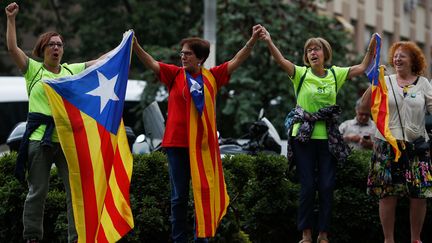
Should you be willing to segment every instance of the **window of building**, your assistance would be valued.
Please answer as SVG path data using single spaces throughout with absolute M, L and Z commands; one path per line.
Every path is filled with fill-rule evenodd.
M 406 12 L 410 12 L 416 8 L 420 1 L 420 3 L 423 1 L 415 0 L 405 0 L 404 3 L 403 8 L 404 6 L 404 11 Z
M 370 40 L 373 33 L 375 33 L 373 28 L 368 26 L 365 27 L 364 36 L 364 49 L 366 50 L 368 46 Z
M 381 54 L 381 63 L 385 65 L 389 64 L 388 63 L 388 52 L 392 44 L 393 36 L 391 33 L 387 32 L 385 32 L 382 37 Z

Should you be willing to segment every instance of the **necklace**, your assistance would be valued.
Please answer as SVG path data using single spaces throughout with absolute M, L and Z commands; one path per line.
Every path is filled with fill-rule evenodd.
M 418 81 L 419 77 L 418 75 L 414 81 L 408 80 L 399 80 L 398 78 L 398 84 L 402 89 L 404 98 L 405 97 L 406 97 L 408 93 L 408 90 L 416 85 Z
M 403 87 L 408 86 L 414 84 L 415 84 L 418 79 L 418 76 L 412 76 L 414 77 L 409 77 L 405 79 L 400 78 L 402 77 L 397 77 L 397 82 L 399 86 L 403 88 Z

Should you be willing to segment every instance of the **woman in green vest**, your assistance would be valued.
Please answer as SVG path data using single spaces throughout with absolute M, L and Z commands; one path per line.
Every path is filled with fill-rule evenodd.
M 32 53 L 35 59 L 28 57 L 17 44 L 15 19 L 19 11 L 19 5 L 14 2 L 6 6 L 7 26 L 6 37 L 8 50 L 13 60 L 25 77 L 29 102 L 29 111 L 26 130 L 17 160 L 16 175 L 21 181 L 25 179 L 25 167 L 27 167 L 27 181 L 29 190 L 25 200 L 23 214 L 23 236 L 26 242 L 33 243 L 40 242 L 43 237 L 43 220 L 45 200 L 48 192 L 50 171 L 53 162 L 54 162 L 65 187 L 67 203 L 68 237 L 69 242 L 76 242 L 78 237 L 75 229 L 67 163 L 59 142 L 47 97 L 44 90 L 41 80 L 58 78 L 79 73 L 105 56 L 105 55 L 96 60 L 73 64 L 61 63 L 64 51 L 64 41 L 61 35 L 52 31 L 41 34 L 35 45 Z
M 319 200 L 318 238 L 317 243 L 329 243 L 327 236 L 330 229 L 331 208 L 336 175 L 336 162 L 345 160 L 349 151 L 343 141 L 338 129 L 337 116 L 340 112 L 339 107 L 335 106 L 337 93 L 343 85 L 347 79 L 363 74 L 371 60 L 373 55 L 373 47 L 376 43 L 375 38 L 369 43 L 369 48 L 363 60 L 360 64 L 349 67 L 336 67 L 326 68 L 326 64 L 330 64 L 332 57 L 332 48 L 326 40 L 320 37 L 308 39 L 304 46 L 303 59 L 305 66 L 298 66 L 285 58 L 274 44 L 268 31 L 261 31 L 261 37 L 267 44 L 270 52 L 274 59 L 288 75 L 294 86 L 297 98 L 297 107 L 289 114 L 288 125 L 289 129 L 288 138 L 288 159 L 295 163 L 301 186 L 299 198 L 298 221 L 298 229 L 303 233 L 301 243 L 312 243 L 313 212 L 316 189 L 318 190 Z

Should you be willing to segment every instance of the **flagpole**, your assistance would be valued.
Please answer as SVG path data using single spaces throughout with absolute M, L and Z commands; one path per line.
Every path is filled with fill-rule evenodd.
M 207 69 L 216 65 L 216 25 L 217 21 L 216 8 L 216 1 L 214 0 L 204 0 L 204 39 L 209 41 L 210 43 L 210 52 L 209 56 L 204 65 Z

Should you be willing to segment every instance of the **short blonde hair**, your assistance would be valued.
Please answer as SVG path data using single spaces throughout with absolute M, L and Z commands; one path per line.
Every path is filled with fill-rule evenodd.
M 306 66 L 310 66 L 309 59 L 308 61 L 307 54 L 307 49 L 312 45 L 316 45 L 321 47 L 324 53 L 324 62 L 327 63 L 331 63 L 332 57 L 332 49 L 329 43 L 324 38 L 320 37 L 312 37 L 314 38 L 310 38 L 305 42 L 304 49 L 303 61 Z

